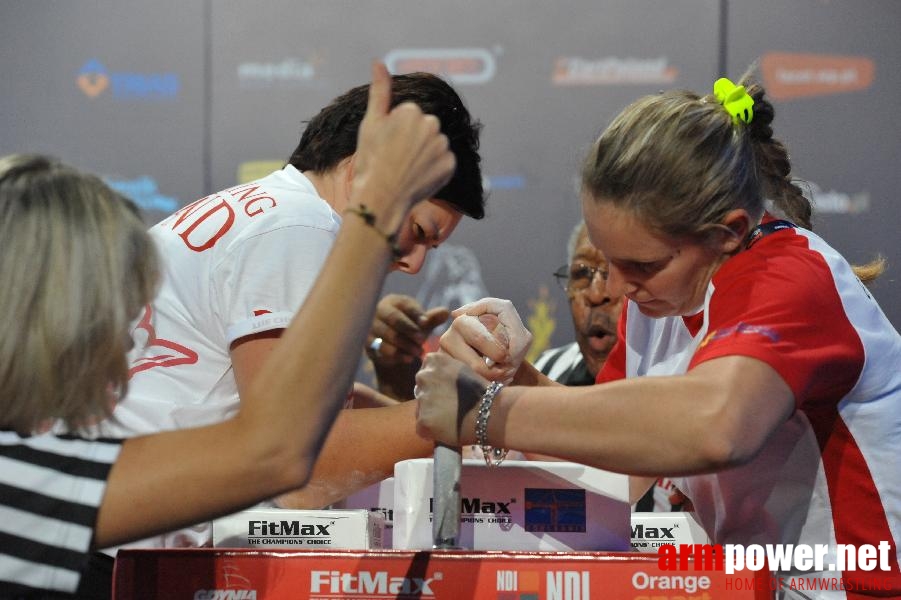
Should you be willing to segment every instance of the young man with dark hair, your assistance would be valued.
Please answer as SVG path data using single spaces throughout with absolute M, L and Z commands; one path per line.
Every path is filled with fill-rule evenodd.
M 136 346 L 131 354 L 131 377 L 128 395 L 100 428 L 104 435 L 129 436 L 161 430 L 191 427 L 221 421 L 239 410 L 241 397 L 256 377 L 267 356 L 278 346 L 280 335 L 307 295 L 344 219 L 371 219 L 365 205 L 347 208 L 358 170 L 357 136 L 367 105 L 368 84 L 343 93 L 311 120 L 286 167 L 261 179 L 227 189 L 190 204 L 153 227 L 151 233 L 163 258 L 163 284 L 155 301 L 144 310 L 135 332 Z M 428 252 L 448 239 L 464 214 L 479 219 L 485 215 L 478 148 L 480 124 L 471 117 L 462 100 L 446 82 L 431 74 L 418 73 L 392 77 L 392 106 L 413 102 L 425 113 L 435 115 L 455 157 L 457 166 L 453 178 L 430 198 L 415 205 L 401 223 L 373 224 L 394 248 L 393 270 L 418 273 Z M 429 455 L 433 446 L 415 434 L 415 402 L 377 408 L 342 411 L 330 433 L 308 485 L 292 501 L 313 508 L 322 507 L 391 474 L 395 461 Z M 209 543 L 209 528 L 203 525 L 142 544 L 146 546 L 195 546 Z M 335 313 L 337 322 L 346 315 Z

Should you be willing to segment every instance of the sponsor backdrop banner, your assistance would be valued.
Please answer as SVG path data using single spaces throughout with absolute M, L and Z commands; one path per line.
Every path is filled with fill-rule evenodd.
M 50 153 L 97 173 L 145 208 L 149 224 L 201 196 L 265 174 L 285 163 L 307 120 L 339 93 L 368 79 L 370 59 L 384 59 L 393 72 L 430 70 L 450 79 L 483 124 L 484 171 L 490 195 L 484 221 L 464 220 L 448 244 L 433 252 L 419 276 L 391 275 L 385 290 L 411 294 L 428 306 L 457 305 L 487 295 L 511 298 L 535 335 L 533 352 L 569 341 L 573 333 L 566 299 L 550 275 L 565 259 L 568 234 L 580 216 L 576 178 L 581 159 L 595 136 L 615 114 L 636 97 L 674 86 L 706 91 L 720 74 L 736 79 L 755 58 L 777 104 L 776 130 L 792 151 L 796 175 L 804 179 L 817 205 L 815 228 L 852 261 L 865 262 L 880 253 L 889 260 L 889 271 L 872 289 L 896 327 L 901 326 L 901 246 L 898 242 L 901 124 L 895 117 L 901 42 L 892 25 L 901 22 L 901 5 L 891 0 L 799 0 L 789 3 L 772 0 L 623 0 L 543 2 L 532 0 L 406 2 L 402 0 L 265 1 L 205 0 L 155 2 L 80 0 L 64 3 L 36 0 L 0 3 L 0 67 L 8 82 L 0 93 L 0 152 L 33 151 Z
M 203 3 L 166 0 L 149 5 L 136 0 L 62 1 L 0 2 L 0 70 L 6 82 L 0 94 L 0 154 L 41 151 L 98 174 L 119 191 L 135 200 L 146 212 L 148 222 L 155 222 L 205 192 L 206 91 L 205 18 Z
M 901 150 L 901 122 L 888 116 L 886 108 L 899 105 L 891 99 L 901 87 L 901 39 L 892 31 L 901 20 L 901 4 L 888 0 L 845 2 L 757 0 L 745 3 L 729 2 L 725 37 L 728 72 L 739 74 L 753 61 L 759 58 L 762 79 L 775 100 L 776 112 L 775 130 L 789 148 L 796 177 L 803 179 L 815 205 L 814 229 L 853 263 L 866 263 L 881 253 L 888 261 L 889 271 L 873 285 L 873 292 L 896 328 L 901 328 L 901 242 L 897 231 L 901 223 L 899 154 Z

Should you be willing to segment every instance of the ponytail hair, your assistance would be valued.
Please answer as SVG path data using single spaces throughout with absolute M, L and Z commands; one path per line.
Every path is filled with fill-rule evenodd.
M 753 101 L 753 116 L 748 123 L 736 123 L 714 94 L 700 95 L 686 90 L 673 90 L 640 98 L 626 108 L 611 122 L 592 147 L 582 167 L 582 189 L 587 197 L 630 210 L 649 227 L 674 238 L 693 238 L 703 241 L 732 209 L 744 209 L 756 221 L 768 210 L 807 229 L 812 229 L 812 205 L 792 176 L 789 155 L 786 146 L 773 136 L 774 108 L 761 85 L 752 78 L 753 65 L 739 81 Z M 863 282 L 871 281 L 885 270 L 884 260 L 878 259 L 854 269 Z
M 802 227 L 812 230 L 812 207 L 809 200 L 791 177 L 791 166 L 788 151 L 784 144 L 773 136 L 772 122 L 775 112 L 761 85 L 750 78 L 750 74 L 746 74 L 740 81 L 754 102 L 754 116 L 750 123 L 746 125 L 755 160 L 762 193 L 772 205 L 773 211 Z
M 809 230 L 813 230 L 811 203 L 791 176 L 791 167 L 788 152 L 783 143 L 773 137 L 772 123 L 774 115 L 774 107 L 766 96 L 764 88 L 752 78 L 753 65 L 741 79 L 741 83 L 754 101 L 754 117 L 747 127 L 751 139 L 762 189 L 766 198 L 772 203 L 771 212 L 779 213 L 791 221 Z M 884 273 L 886 266 L 885 257 L 877 256 L 874 260 L 862 265 L 852 265 L 853 270 L 858 278 L 865 284 L 872 282 Z

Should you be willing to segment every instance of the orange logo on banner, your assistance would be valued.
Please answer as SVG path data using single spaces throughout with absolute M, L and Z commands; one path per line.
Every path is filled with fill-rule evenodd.
M 496 72 L 496 63 L 494 53 L 483 48 L 398 48 L 388 52 L 383 60 L 391 73 L 407 73 L 417 71 L 426 71 L 443 76 L 458 84 L 483 84 L 493 79 Z
M 827 95 L 862 90 L 868 88 L 874 80 L 875 64 L 872 59 L 863 57 L 821 55 L 814 54 L 769 53 L 762 56 L 761 67 L 764 83 L 770 96 L 778 101 L 804 97 Z
M 108 77 L 102 73 L 80 73 L 77 78 L 77 83 L 81 90 L 89 97 L 96 97 L 104 91 L 108 87 L 109 81 Z

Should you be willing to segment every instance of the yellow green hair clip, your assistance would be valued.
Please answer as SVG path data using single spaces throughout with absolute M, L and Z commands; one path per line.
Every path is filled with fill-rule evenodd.
M 722 104 L 732 118 L 733 123 L 738 124 L 740 120 L 747 124 L 750 123 L 753 117 L 753 99 L 748 95 L 744 86 L 736 85 L 727 78 L 720 78 L 715 83 L 713 87 L 713 93 L 718 102 Z

